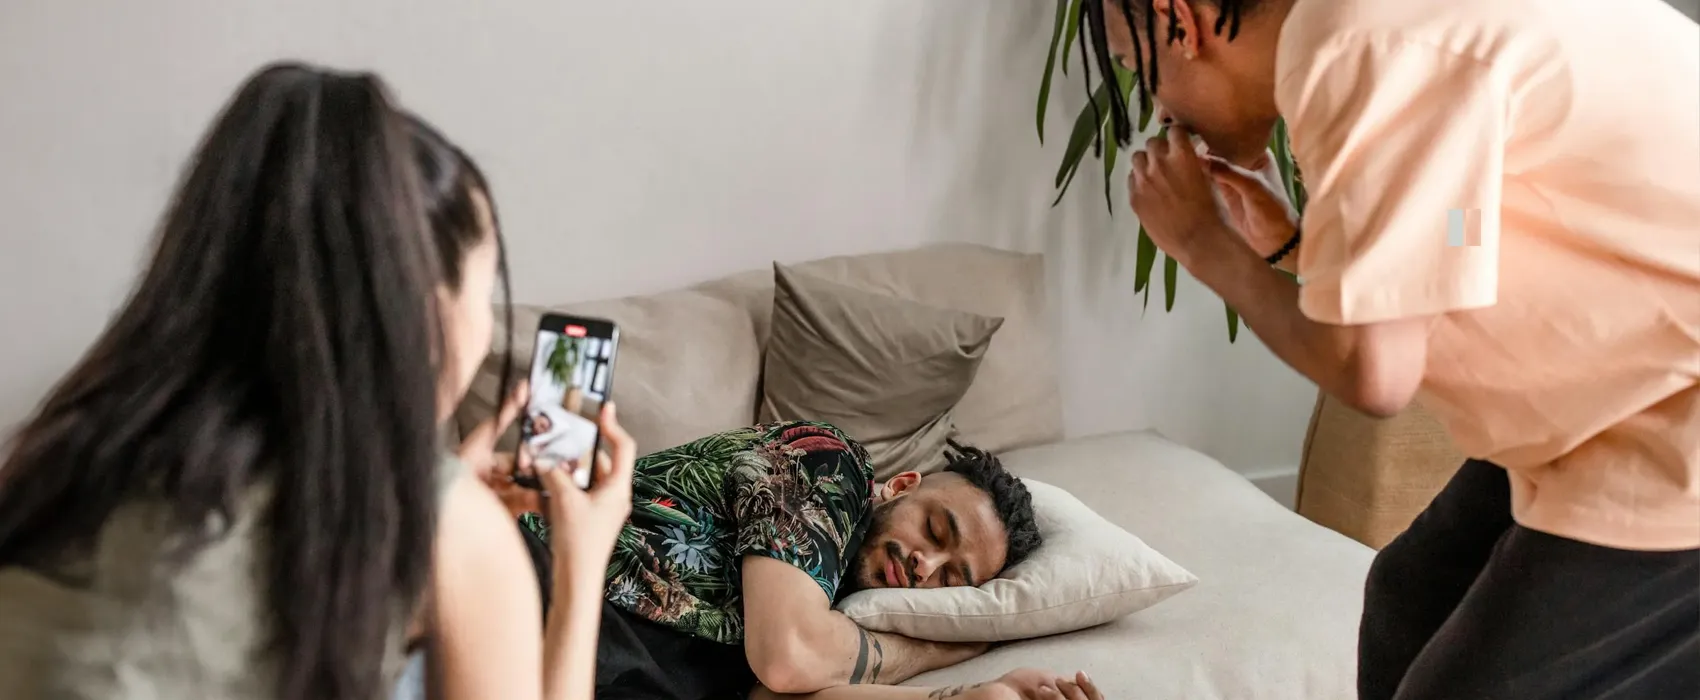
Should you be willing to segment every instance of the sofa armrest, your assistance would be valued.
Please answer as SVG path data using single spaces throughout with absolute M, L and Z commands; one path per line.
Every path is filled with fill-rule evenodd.
M 1319 393 L 1303 451 L 1295 510 L 1310 519 L 1378 550 L 1408 527 L 1458 469 L 1465 459 L 1434 417 L 1415 405 L 1391 419 L 1377 419 L 1361 414 L 1325 394 Z

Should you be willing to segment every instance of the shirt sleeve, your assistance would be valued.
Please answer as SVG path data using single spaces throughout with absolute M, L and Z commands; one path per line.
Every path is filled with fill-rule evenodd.
M 1279 81 L 1276 95 L 1310 199 L 1305 209 L 1298 267 L 1301 311 L 1315 321 L 1340 325 L 1360 325 L 1490 306 L 1496 303 L 1499 225 L 1508 105 L 1503 79 L 1490 65 L 1436 46 L 1381 37 L 1346 37 L 1329 43 Z
M 830 425 L 807 423 L 782 423 L 762 427 L 771 438 L 750 456 L 763 462 L 761 469 L 739 468 L 732 473 L 732 503 L 737 523 L 736 557 L 764 556 L 784 561 L 810 574 L 830 600 L 834 600 L 870 514 L 871 470 L 864 450 Z

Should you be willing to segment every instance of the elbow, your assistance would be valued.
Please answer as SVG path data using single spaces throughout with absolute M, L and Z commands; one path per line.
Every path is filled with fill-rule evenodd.
M 775 693 L 784 695 L 805 694 L 822 690 L 830 685 L 818 672 L 822 665 L 808 658 L 807 649 L 800 637 L 793 635 L 772 635 L 766 639 L 746 638 L 745 647 L 746 658 L 754 674 L 762 686 Z
M 1354 409 L 1373 418 L 1382 419 L 1392 418 L 1402 412 L 1414 400 L 1414 392 L 1399 392 L 1375 387 L 1373 385 L 1350 392 L 1348 396 L 1342 398 Z
M 1337 396 L 1356 410 L 1376 418 L 1391 418 L 1404 411 L 1415 399 L 1426 372 L 1427 359 L 1426 324 L 1408 323 L 1377 328 L 1360 343 L 1348 362 L 1342 389 Z

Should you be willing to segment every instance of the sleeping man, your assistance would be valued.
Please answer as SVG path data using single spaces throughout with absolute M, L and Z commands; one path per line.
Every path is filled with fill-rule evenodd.
M 925 476 L 910 472 L 875 485 L 866 450 L 836 428 L 825 423 L 789 422 L 729 431 L 644 457 L 635 466 L 632 517 L 620 537 L 609 568 L 597 668 L 597 698 L 707 698 L 820 693 L 822 697 L 863 684 L 895 684 L 920 673 L 964 661 L 983 652 L 987 645 L 935 643 L 864 630 L 833 608 L 833 602 L 855 589 L 893 587 L 929 588 L 980 585 L 1034 551 L 1041 543 L 1027 489 L 989 453 L 953 445 L 945 471 Z M 539 520 L 527 518 L 532 533 L 545 538 Z M 916 690 L 890 688 L 893 697 Z

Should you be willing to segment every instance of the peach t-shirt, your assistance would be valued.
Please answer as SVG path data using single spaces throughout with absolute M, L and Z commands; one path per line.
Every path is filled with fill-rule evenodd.
M 1527 528 L 1623 550 L 1700 548 L 1700 29 L 1660 0 L 1299 0 L 1282 28 L 1277 65 L 1277 101 L 1310 193 L 1298 261 L 1303 313 L 1320 322 L 1350 325 L 1417 317 L 1435 317 L 1421 402 L 1441 419 L 1461 450 L 1508 468 L 1514 517 Z

